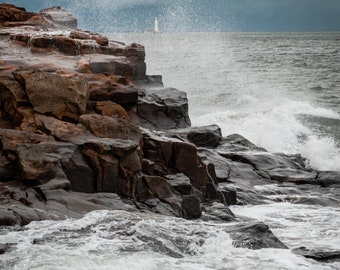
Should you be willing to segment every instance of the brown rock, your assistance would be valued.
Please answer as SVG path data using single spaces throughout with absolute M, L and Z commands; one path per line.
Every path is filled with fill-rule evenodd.
M 59 119 L 66 118 L 77 120 L 80 114 L 82 114 L 86 111 L 86 107 L 88 100 L 88 85 L 86 80 L 76 74 L 70 74 L 62 75 L 38 71 L 34 71 L 27 73 L 26 71 L 20 74 L 20 70 L 16 73 L 22 75 L 26 88 L 26 92 L 31 103 L 34 111 L 44 114 L 50 114 L 55 116 Z
M 56 143 L 30 144 L 22 144 L 18 146 L 17 150 L 18 156 L 18 160 L 21 170 L 23 179 L 30 180 L 36 180 L 40 182 L 46 182 L 49 180 L 56 178 L 66 179 L 67 178 L 62 168 L 62 164 L 67 162 L 71 159 L 74 154 L 76 148 L 75 145 L 67 143 L 60 143 L 54 142 Z
M 106 73 L 114 75 L 121 75 L 123 76 L 132 78 L 133 72 L 131 63 L 124 57 L 113 56 L 103 55 L 97 54 L 99 55 L 91 55 L 90 58 L 90 68 L 92 73 Z
M 87 114 L 80 117 L 80 123 L 86 127 L 93 134 L 98 137 L 105 138 L 120 139 L 133 141 L 138 144 L 141 142 L 142 136 L 141 132 L 137 126 L 131 122 L 122 118 L 118 118 L 114 117 L 104 116 L 97 114 Z
M 15 5 L 7 4 L 0 4 L 0 23 L 7 22 L 20 22 L 25 21 L 32 17 L 35 13 L 27 12 L 26 11 L 24 8 L 16 7 Z
M 77 64 L 77 71 L 83 73 L 90 73 L 90 64 L 89 60 L 85 58 L 81 58 L 81 59 L 77 61 L 76 66 Z
M 21 121 L 20 121 L 22 117 L 18 116 L 18 112 L 17 110 L 19 106 L 25 105 L 29 104 L 26 94 L 21 85 L 10 75 L 4 75 L 0 77 L 0 102 L 1 106 L 6 113 L 9 118 L 13 121 L 15 125 L 20 126 Z
M 55 35 L 52 40 L 53 46 L 61 52 L 67 55 L 79 55 L 80 53 L 80 49 L 77 42 L 73 39 L 69 37 L 62 35 Z
M 121 76 L 114 76 L 106 74 L 87 74 L 85 75 L 89 82 L 90 100 L 95 101 L 105 101 L 109 100 L 124 106 L 125 105 L 136 104 L 138 99 L 139 89 L 132 85 L 125 85 L 128 83 L 125 77 L 122 81 Z
M 150 191 L 154 194 L 157 195 L 158 198 L 167 203 L 170 204 L 174 211 L 177 216 L 182 216 L 182 199 L 180 195 L 175 190 L 164 178 L 157 176 L 145 176 L 145 179 Z
M 128 114 L 124 108 L 118 104 L 110 101 L 99 101 L 97 102 L 96 103 L 96 112 L 104 116 L 108 116 L 116 118 L 120 118 L 128 121 L 130 120 Z
M 19 122 L 20 124 L 20 129 L 24 131 L 34 132 L 36 129 L 36 127 L 34 113 L 33 109 L 30 107 L 18 107 L 16 111 L 17 113 L 15 120 L 15 122 Z
M 35 114 L 35 120 L 37 128 L 49 135 L 54 137 L 61 141 L 68 142 L 78 145 L 81 145 L 88 141 L 92 139 L 96 139 L 95 136 L 82 125 L 80 124 L 74 124 L 67 122 L 62 121 L 57 119 L 53 117 L 37 114 Z
M 30 40 L 30 45 L 35 47 L 44 48 L 48 48 L 52 47 L 53 43 L 53 39 L 52 35 L 44 34 L 40 34 L 42 35 L 37 35 L 33 36 Z
M 19 145 L 24 144 L 37 144 L 41 143 L 54 142 L 54 139 L 45 135 L 41 135 L 30 132 L 16 130 L 8 129 L 0 129 L 0 139 L 3 151 L 16 151 Z

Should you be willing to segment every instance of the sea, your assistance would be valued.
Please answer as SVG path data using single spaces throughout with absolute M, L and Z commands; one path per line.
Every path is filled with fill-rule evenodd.
M 335 32 L 281 33 L 113 33 L 106 34 L 110 39 L 127 43 L 137 42 L 145 46 L 148 75 L 162 75 L 164 87 L 174 87 L 186 92 L 189 100 L 189 113 L 193 126 L 216 124 L 220 126 L 224 136 L 237 133 L 271 152 L 302 155 L 310 167 L 317 170 L 331 170 L 340 171 L 340 33 Z M 0 269 L 115 269 L 119 270 L 130 269 L 164 270 L 168 269 L 199 270 L 215 269 L 222 270 L 276 270 L 340 270 L 340 261 L 319 262 L 294 254 L 293 249 L 301 247 L 323 250 L 340 250 L 340 208 L 339 189 L 334 189 L 327 193 L 311 186 L 300 192 L 293 186 L 288 187 L 272 184 L 255 187 L 259 192 L 283 199 L 262 205 L 239 205 L 230 207 L 237 217 L 249 217 L 264 222 L 289 249 L 266 249 L 254 250 L 235 247 L 227 229 L 238 222 L 226 223 L 213 221 L 189 220 L 146 213 L 134 213 L 122 211 L 92 211 L 80 219 L 33 222 L 21 228 L 0 228 L 0 244 L 13 244 L 13 249 L 0 256 Z M 328 197 L 332 204 L 304 204 L 284 199 L 300 197 Z

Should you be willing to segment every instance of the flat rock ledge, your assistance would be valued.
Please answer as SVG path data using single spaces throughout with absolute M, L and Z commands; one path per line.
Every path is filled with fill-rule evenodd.
M 340 184 L 340 172 L 319 172 L 306 167 L 303 157 L 269 153 L 236 133 L 223 137 L 219 126 L 190 127 L 186 93 L 175 88 L 162 88 L 161 76 L 146 76 L 145 52 L 143 46 L 138 44 L 127 45 L 109 40 L 100 34 L 76 29 L 76 21 L 71 15 L 57 7 L 33 13 L 12 5 L 0 4 L 0 44 L 2 57 L 0 61 L 0 226 L 26 225 L 32 221 L 73 217 L 78 218 L 90 211 L 102 209 L 116 209 L 128 211 L 146 211 L 190 219 L 214 220 L 224 222 L 239 220 L 227 206 L 234 204 L 259 204 L 274 200 L 259 191 L 254 186 L 271 184 L 305 186 L 319 188 L 338 188 Z M 236 246 L 251 248 L 287 248 L 271 232 L 265 224 L 250 221 L 230 230 Z M 11 247 L 2 245 L 0 252 L 4 252 Z

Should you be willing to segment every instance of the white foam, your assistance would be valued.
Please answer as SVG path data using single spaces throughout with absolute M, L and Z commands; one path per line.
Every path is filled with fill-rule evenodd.
M 196 221 L 187 221 L 182 219 L 138 213 L 130 213 L 122 211 L 98 211 L 87 214 L 83 219 L 75 220 L 35 222 L 22 230 L 9 232 L 1 231 L 0 243 L 7 242 L 9 234 L 13 237 L 12 242 L 18 244 L 14 251 L 2 255 L 0 266 L 4 269 L 71 269 L 115 269 L 119 270 L 138 269 L 168 269 L 197 270 L 220 269 L 275 269 L 279 266 L 282 270 L 299 269 L 332 269 L 331 265 L 327 264 L 323 265 L 293 254 L 290 250 L 271 249 L 253 250 L 233 247 L 231 238 L 225 229 L 231 224 Z M 264 220 L 274 227 L 276 233 L 285 240 L 306 237 L 301 235 L 304 229 L 308 231 L 314 241 L 321 242 L 317 238 L 321 234 L 314 234 L 317 230 L 322 231 L 320 224 L 323 220 L 317 221 L 316 216 L 317 208 L 294 208 L 287 204 L 281 204 L 278 211 L 274 206 L 240 207 L 233 207 L 235 212 Z M 338 225 L 334 221 L 339 213 L 329 208 L 329 215 L 323 214 L 323 218 L 329 222 L 332 230 Z M 333 237 L 332 243 L 337 244 L 339 233 L 329 230 L 330 235 L 326 236 L 325 241 Z M 182 257 L 171 256 L 165 248 L 182 253 Z M 289 219 L 297 214 L 303 217 L 300 223 Z M 35 244 L 31 241 L 37 238 L 46 240 Z M 296 225 L 298 229 L 296 233 L 289 228 Z M 312 222 L 305 224 L 308 218 L 313 218 Z M 335 219 L 330 220 L 330 215 L 334 215 Z M 284 225 L 289 229 L 284 231 Z M 340 266 L 336 263 L 334 267 Z

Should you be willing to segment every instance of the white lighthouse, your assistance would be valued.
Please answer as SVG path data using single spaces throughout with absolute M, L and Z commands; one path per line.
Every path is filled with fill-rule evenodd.
M 159 27 L 158 23 L 158 19 L 156 16 L 154 24 L 154 31 L 155 33 L 159 33 Z

